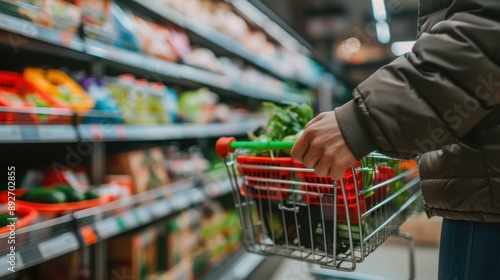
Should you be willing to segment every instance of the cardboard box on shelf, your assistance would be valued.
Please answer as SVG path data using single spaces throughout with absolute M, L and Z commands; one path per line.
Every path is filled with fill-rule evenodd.
M 115 237 L 108 241 L 108 267 L 110 272 L 109 276 L 111 280 L 117 271 L 120 275 L 128 275 L 134 279 L 146 279 L 156 273 L 158 268 L 157 262 L 158 250 L 158 237 L 159 233 L 157 227 L 149 227 L 138 232 Z
M 133 193 L 135 194 L 163 186 L 171 182 L 164 166 L 164 157 L 161 148 L 151 148 L 153 149 L 134 151 L 110 156 L 107 161 L 107 169 L 109 175 L 129 175 L 132 177 L 133 187 Z

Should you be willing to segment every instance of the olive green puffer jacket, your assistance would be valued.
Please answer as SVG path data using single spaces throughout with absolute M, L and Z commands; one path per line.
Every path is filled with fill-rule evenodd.
M 500 27 L 500 0 L 421 0 L 419 8 L 419 37 L 411 53 L 402 56 L 377 71 L 354 90 L 352 101 L 335 110 L 339 125 L 348 145 L 358 159 L 375 149 L 395 157 L 408 158 L 420 155 L 420 173 L 423 194 L 427 215 L 474 221 L 500 222 L 500 108 Z

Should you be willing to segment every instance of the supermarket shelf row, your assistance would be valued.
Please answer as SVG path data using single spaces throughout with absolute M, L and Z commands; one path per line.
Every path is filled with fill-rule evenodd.
M 223 49 L 265 70 L 282 79 L 289 80 L 296 80 L 305 85 L 311 87 L 315 85 L 311 82 L 304 79 L 287 77 L 282 75 L 276 67 L 276 66 L 257 55 L 255 55 L 249 52 L 239 43 L 233 39 L 205 25 L 187 18 L 180 13 L 173 9 L 170 9 L 165 6 L 158 3 L 158 1 L 150 1 L 132 0 L 136 3 L 154 13 L 179 26 L 196 34 Z M 297 44 L 299 43 L 289 35 L 287 36 L 282 28 L 279 36 L 273 36 L 282 40 L 285 36 L 286 41 L 278 40 L 278 42 L 284 42 L 289 45 L 291 41 Z M 256 8 L 253 14 L 259 14 L 259 16 L 252 17 L 252 19 L 258 19 L 259 26 L 268 26 L 263 21 L 264 15 L 258 12 Z M 272 34 L 276 35 L 276 27 L 272 28 L 267 28 Z M 251 6 L 251 4 L 245 1 L 247 5 Z
M 304 40 L 302 38 L 301 42 L 297 39 L 298 35 L 289 27 L 287 32 L 278 22 L 284 22 L 278 17 L 273 14 L 271 15 L 267 15 L 259 9 L 266 8 L 268 13 L 272 13 L 268 8 L 261 4 L 258 8 L 253 1 L 243 0 L 225 0 L 232 5 L 239 14 L 243 16 L 251 22 L 258 26 L 263 30 L 271 37 L 278 42 L 279 42 L 288 49 L 298 50 L 307 55 L 310 56 L 312 55 L 311 51 L 312 47 Z M 289 33 L 295 33 L 294 36 Z
M 215 137 L 229 135 L 242 135 L 253 129 L 259 125 L 264 124 L 264 120 L 260 119 L 247 119 L 236 123 L 192 124 L 147 125 L 117 125 L 95 124 L 84 124 L 75 126 L 69 125 L 0 125 L 0 143 L 62 143 L 82 141 L 103 142 L 133 141 L 171 140 Z
M 88 39 L 84 41 L 77 36 L 64 32 L 38 26 L 28 21 L 0 13 L 0 29 L 14 34 L 8 34 L 6 42 L 19 49 L 21 43 L 29 45 L 19 37 L 14 36 L 21 36 L 34 39 L 61 47 L 63 47 L 94 58 L 99 58 L 109 62 L 113 62 L 126 66 L 131 67 L 165 77 L 190 81 L 252 98 L 279 102 L 283 102 L 284 100 L 298 102 L 306 102 L 309 97 L 295 93 L 268 89 L 233 78 L 228 77 L 190 66 L 186 65 L 169 62 L 160 59 L 117 47 L 94 40 Z
M 15 272 L 47 261 L 62 255 L 84 248 L 145 225 L 164 218 L 200 203 L 207 198 L 216 198 L 228 194 L 231 190 L 229 179 L 223 179 L 218 181 L 205 184 L 203 187 L 195 186 L 195 182 L 191 180 L 179 182 L 130 197 L 123 198 L 106 204 L 69 214 L 16 230 Z M 0 235 L 2 255 L 0 259 L 0 277 L 9 274 L 9 248 L 6 243 L 10 233 Z

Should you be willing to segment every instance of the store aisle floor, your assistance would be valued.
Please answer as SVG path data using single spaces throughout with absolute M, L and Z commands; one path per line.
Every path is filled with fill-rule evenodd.
M 322 272 L 326 271 L 331 273 L 332 277 L 327 279 L 354 279 L 373 280 L 380 279 L 391 280 L 408 279 L 409 273 L 409 261 L 408 246 L 403 242 L 391 238 L 370 255 L 363 263 L 359 264 L 355 272 L 350 273 L 320 269 L 318 270 Z M 428 280 L 437 279 L 438 259 L 438 247 L 432 246 L 415 246 L 416 270 L 415 280 Z M 311 267 L 307 264 L 292 260 L 284 260 L 278 268 L 270 280 L 312 280 L 316 279 L 310 275 Z

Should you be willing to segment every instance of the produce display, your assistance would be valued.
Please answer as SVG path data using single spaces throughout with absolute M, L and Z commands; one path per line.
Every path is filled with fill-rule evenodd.
M 115 79 L 108 78 L 108 89 L 112 97 L 116 100 L 117 106 L 122 113 L 125 124 L 163 124 L 176 122 L 178 110 L 177 92 L 160 83 L 153 83 L 143 79 L 136 79 L 132 74 L 124 74 Z

